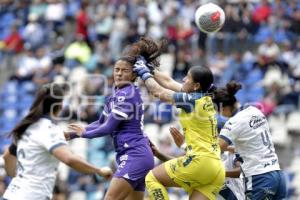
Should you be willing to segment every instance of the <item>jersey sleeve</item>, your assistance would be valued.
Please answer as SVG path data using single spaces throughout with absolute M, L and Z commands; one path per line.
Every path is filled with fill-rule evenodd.
M 39 143 L 51 153 L 52 153 L 54 149 L 60 146 L 65 145 L 67 144 L 62 130 L 58 127 L 54 125 L 49 125 L 48 128 L 48 130 L 43 133 L 41 133 L 39 139 Z
M 177 108 L 181 108 L 182 109 L 186 112 L 192 112 L 194 109 L 196 102 L 196 100 L 204 96 L 203 95 L 202 93 L 189 93 L 177 92 L 173 94 L 173 99 Z
M 114 100 L 114 104 L 112 108 L 111 112 L 115 114 L 123 119 L 128 119 L 134 112 L 134 98 L 126 93 L 127 92 L 121 92 L 117 94 L 116 95 Z
M 238 122 L 234 120 L 230 120 L 226 122 L 224 126 L 221 130 L 219 136 L 221 138 L 227 142 L 230 146 L 236 140 L 240 131 L 240 127 Z
M 223 128 L 225 124 L 228 119 L 228 118 L 225 117 L 219 114 L 217 114 L 216 118 L 217 116 L 217 124 L 218 132 L 220 132 L 222 128 Z

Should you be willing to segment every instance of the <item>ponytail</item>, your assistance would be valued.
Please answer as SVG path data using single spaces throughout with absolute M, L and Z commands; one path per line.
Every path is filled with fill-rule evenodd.
M 123 53 L 122 52 L 123 56 L 120 59 L 128 62 L 132 64 L 132 66 L 136 62 L 138 57 L 141 56 L 146 60 L 147 64 L 148 64 L 156 68 L 160 66 L 159 59 L 159 57 L 167 45 L 167 41 L 163 40 L 158 44 L 152 39 L 148 37 L 141 37 L 140 40 L 139 40 L 131 45 L 126 47 Z
M 226 87 L 216 89 L 213 93 L 213 100 L 216 105 L 217 105 L 219 111 L 221 106 L 225 107 L 226 106 L 233 106 L 237 101 L 236 97 L 235 96 L 238 91 L 242 88 L 242 86 L 241 84 L 234 81 L 232 81 L 226 84 Z

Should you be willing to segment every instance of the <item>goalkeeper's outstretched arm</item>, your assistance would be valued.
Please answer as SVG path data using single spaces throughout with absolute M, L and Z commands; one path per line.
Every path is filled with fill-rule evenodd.
M 176 81 L 172 78 L 166 74 L 156 69 L 152 72 L 154 72 L 154 78 L 158 84 L 167 89 L 171 90 L 175 92 L 180 92 L 182 87 L 182 84 Z

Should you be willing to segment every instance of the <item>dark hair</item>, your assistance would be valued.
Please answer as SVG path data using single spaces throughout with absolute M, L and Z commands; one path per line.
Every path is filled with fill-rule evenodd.
M 217 105 L 219 112 L 221 106 L 225 107 L 226 106 L 233 106 L 237 101 L 235 95 L 242 87 L 242 85 L 241 84 L 234 81 L 232 81 L 226 84 L 226 87 L 216 89 L 213 94 L 213 99 L 214 103 Z
M 16 141 L 20 139 L 28 127 L 39 120 L 39 119 L 45 115 L 49 115 L 52 110 L 55 113 L 61 109 L 61 106 L 55 106 L 56 103 L 62 103 L 64 95 L 67 89 L 66 90 L 66 85 L 62 84 L 56 84 L 55 83 L 51 84 L 43 85 L 39 90 L 33 103 L 30 108 L 29 112 L 13 130 L 12 129 L 11 136 L 12 134 L 14 140 Z
M 166 46 L 167 43 L 166 40 L 162 40 L 159 45 L 152 39 L 148 37 L 141 37 L 138 41 L 126 47 L 120 60 L 123 60 L 135 65 L 136 59 L 140 56 L 144 57 L 148 64 L 150 64 L 155 67 L 159 67 L 160 63 L 159 62 L 159 57 Z
M 206 67 L 198 66 L 194 66 L 189 70 L 191 74 L 193 81 L 197 83 L 200 83 L 201 89 L 200 87 L 199 92 L 213 92 L 214 88 L 215 88 L 213 85 L 214 78 L 212 73 L 210 69 Z

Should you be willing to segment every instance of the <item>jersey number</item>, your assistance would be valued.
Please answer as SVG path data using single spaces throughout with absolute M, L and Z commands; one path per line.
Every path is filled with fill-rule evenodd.
M 266 129 L 265 131 L 261 132 L 261 136 L 263 144 L 266 146 L 267 146 L 270 151 L 271 154 L 273 152 L 272 147 L 272 143 L 269 136 L 269 133 Z

